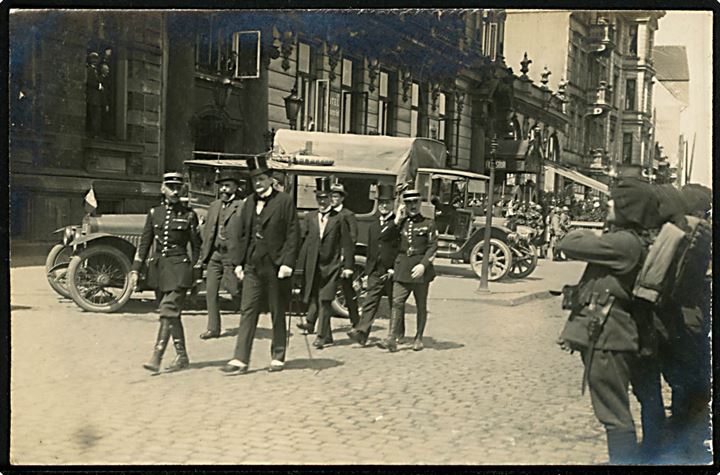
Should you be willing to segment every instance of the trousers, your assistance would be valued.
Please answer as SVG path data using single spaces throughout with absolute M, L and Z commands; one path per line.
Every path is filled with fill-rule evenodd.
M 383 295 L 387 295 L 390 305 L 392 305 L 393 297 L 393 282 L 391 277 L 380 278 L 388 274 L 376 272 L 372 272 L 368 277 L 367 286 L 367 290 L 363 304 L 362 314 L 358 323 L 354 328 L 359 331 L 368 334 L 375 318 Z
M 240 299 L 240 284 L 234 273 L 234 268 L 230 262 L 223 263 L 222 259 L 223 255 L 217 251 L 214 251 L 209 260 L 207 265 L 206 278 L 206 299 L 208 315 L 208 322 L 207 329 L 212 332 L 219 333 L 221 329 L 221 321 L 219 303 L 219 294 L 221 286 L 224 284 L 225 289 L 229 292 L 232 298 L 235 312 Z
M 270 311 L 272 322 L 272 333 L 271 354 L 272 360 L 285 361 L 287 330 L 285 324 L 285 317 L 291 295 L 291 278 L 278 279 L 277 275 L 279 267 L 274 264 L 268 255 L 265 255 L 257 261 L 250 260 L 251 264 L 246 265 L 242 294 L 241 315 L 234 354 L 234 358 L 248 365 L 259 316 L 265 302 Z
M 393 317 L 404 321 L 405 304 L 411 292 L 414 296 L 417 309 L 416 326 L 416 332 L 415 339 L 422 338 L 427 319 L 427 301 L 430 282 L 412 283 L 408 283 L 395 281 L 393 284 Z

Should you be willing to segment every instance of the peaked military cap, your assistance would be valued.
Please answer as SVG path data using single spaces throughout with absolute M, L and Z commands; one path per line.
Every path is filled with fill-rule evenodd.
M 402 197 L 404 201 L 419 201 L 421 197 L 419 192 L 417 190 L 411 189 L 407 189 L 409 190 L 404 191 Z
M 178 172 L 168 172 L 163 175 L 163 184 L 184 184 L 184 179 L 183 174 Z
M 235 170 L 228 169 L 218 170 L 218 172 L 216 175 L 215 183 L 219 183 L 223 181 L 233 181 L 239 185 L 243 182 L 239 172 Z

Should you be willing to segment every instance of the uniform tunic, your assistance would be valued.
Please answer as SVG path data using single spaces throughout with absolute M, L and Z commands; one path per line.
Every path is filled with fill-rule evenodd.
M 632 288 L 644 254 L 643 242 L 633 232 L 625 230 L 607 232 L 599 236 L 588 230 L 577 230 L 569 233 L 558 244 L 558 248 L 570 258 L 584 261 L 588 263 L 578 285 L 578 296 L 569 318 L 561 334 L 561 338 L 580 351 L 585 365 L 590 364 L 588 382 L 594 413 L 609 432 L 635 434 L 635 427 L 629 405 L 628 386 L 632 383 L 632 389 L 642 406 L 642 416 L 644 440 L 648 442 L 659 435 L 660 426 L 664 417 L 656 363 L 653 359 L 641 358 L 638 353 L 640 336 L 636 320 L 630 312 L 638 312 L 631 304 Z M 587 306 L 592 293 L 597 293 L 599 305 L 605 303 L 608 295 L 615 296 L 615 301 L 596 341 L 592 356 L 589 350 L 590 340 L 588 330 L 590 318 Z

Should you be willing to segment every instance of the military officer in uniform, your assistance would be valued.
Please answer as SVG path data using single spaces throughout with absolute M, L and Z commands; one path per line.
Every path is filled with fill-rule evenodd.
M 189 364 L 185 343 L 184 331 L 181 319 L 182 308 L 187 289 L 191 288 L 193 283 L 193 267 L 199 256 L 201 242 L 198 230 L 198 218 L 195 212 L 182 203 L 179 195 L 183 186 L 183 174 L 171 172 L 164 174 L 161 189 L 164 196 L 163 204 L 149 210 L 130 275 L 131 287 L 136 287 L 140 270 L 147 259 L 147 283 L 155 289 L 159 302 L 160 326 L 153 354 L 149 362 L 143 366 L 150 371 L 158 372 L 164 352 L 170 337 L 172 337 L 177 356 L 174 362 L 165 370 L 176 371 L 187 368 Z M 188 255 L 188 242 L 191 248 L 191 256 Z
M 206 339 L 219 337 L 221 332 L 221 322 L 219 304 L 219 290 L 224 280 L 226 290 L 230 293 L 236 310 L 240 299 L 240 284 L 234 272 L 233 262 L 239 260 L 238 256 L 241 226 L 242 191 L 240 187 L 243 181 L 238 172 L 231 170 L 222 170 L 215 179 L 219 187 L 220 198 L 212 202 L 208 209 L 206 222 L 202 232 L 203 240 L 200 257 L 200 264 L 207 265 L 206 280 L 206 299 L 208 315 L 208 322 L 207 331 L 201 334 L 199 338 Z
M 354 262 L 354 250 L 357 242 L 358 234 L 358 229 L 357 218 L 353 212 L 343 205 L 346 193 L 344 186 L 341 183 L 337 182 L 332 185 L 331 192 L 331 201 L 333 209 L 346 223 L 350 230 L 353 246 L 353 264 L 350 268 L 344 269 L 341 273 L 341 285 L 346 307 L 347 307 L 350 321 L 353 326 L 359 322 L 359 311 L 356 292 L 353 286 Z
M 417 309 L 417 328 L 412 350 L 419 351 L 423 349 L 422 339 L 427 318 L 427 302 L 429 286 L 435 275 L 433 263 L 437 249 L 437 240 L 438 234 L 433 220 L 423 217 L 420 213 L 420 192 L 410 189 L 403 192 L 404 207 L 400 207 L 396 220 L 400 234 L 400 243 L 399 252 L 394 264 L 393 304 L 390 324 L 389 337 L 380 344 L 381 348 L 385 348 L 392 352 L 397 351 L 397 330 L 401 320 L 404 320 L 405 303 L 412 291 L 414 296 Z
M 291 278 L 298 254 L 299 226 L 296 208 L 289 194 L 273 189 L 271 171 L 264 157 L 256 156 L 248 159 L 247 163 L 254 193 L 247 197 L 242 209 L 242 228 L 235 270 L 237 277 L 243 281 L 241 315 L 234 356 L 222 369 L 226 373 L 246 373 L 259 314 L 262 308 L 269 308 L 272 319 L 272 334 L 270 371 L 279 371 L 284 368 L 286 341 L 285 315 L 290 301 Z
M 298 266 L 302 266 L 305 281 L 304 290 L 304 301 L 309 304 L 307 330 L 313 329 L 319 314 L 319 331 L 313 346 L 319 349 L 332 345 L 333 341 L 331 330 L 332 301 L 335 297 L 337 282 L 343 270 L 352 269 L 354 245 L 352 241 L 347 221 L 331 208 L 331 183 L 328 177 L 317 178 L 316 195 L 318 210 L 309 212 L 304 221 L 303 242 L 299 253 Z
M 392 308 L 393 294 L 393 283 L 394 263 L 399 251 L 400 238 L 398 228 L 394 221 L 395 215 L 393 211 L 395 196 L 395 187 L 390 184 L 378 184 L 377 207 L 379 213 L 375 218 L 369 228 L 365 274 L 367 278 L 367 289 L 360 322 L 348 332 L 348 336 L 362 346 L 366 344 L 372 324 L 376 316 L 382 296 L 387 295 L 390 306 Z M 404 334 L 404 328 L 399 328 L 396 335 L 387 335 L 391 337 L 401 338 Z M 404 324 L 403 319 L 399 322 Z
M 558 249 L 570 258 L 587 262 L 587 266 L 577 286 L 566 286 L 563 307 L 570 310 L 570 315 L 560 336 L 559 343 L 563 349 L 580 351 L 585 369 L 582 386 L 588 385 L 595 416 L 605 426 L 610 464 L 637 463 L 641 461 L 635 426 L 629 403 L 628 386 L 632 385 L 633 391 L 642 407 L 643 444 L 648 451 L 656 449 L 664 416 L 653 346 L 652 328 L 647 323 L 650 316 L 632 302 L 632 289 L 650 240 L 649 231 L 658 227 L 660 219 L 657 200 L 649 185 L 628 177 L 611 188 L 611 199 L 608 203 L 607 222 L 613 228 L 599 236 L 588 230 L 572 230 L 558 244 Z

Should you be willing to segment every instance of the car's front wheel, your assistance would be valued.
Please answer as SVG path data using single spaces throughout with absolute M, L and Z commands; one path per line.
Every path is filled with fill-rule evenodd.
M 67 280 L 69 291 L 75 303 L 86 311 L 104 313 L 115 312 L 124 306 L 131 297 L 133 290 L 130 285 L 129 275 L 131 264 L 129 258 L 119 249 L 109 246 L 100 244 L 88 247 L 72 258 L 68 267 Z
M 495 238 L 490 238 L 488 270 L 488 281 L 496 281 L 501 279 L 507 275 L 512 265 L 512 254 L 510 248 L 502 241 Z M 472 269 L 479 278 L 481 275 L 484 247 L 484 241 L 480 240 L 472 249 L 470 253 L 470 264 Z

